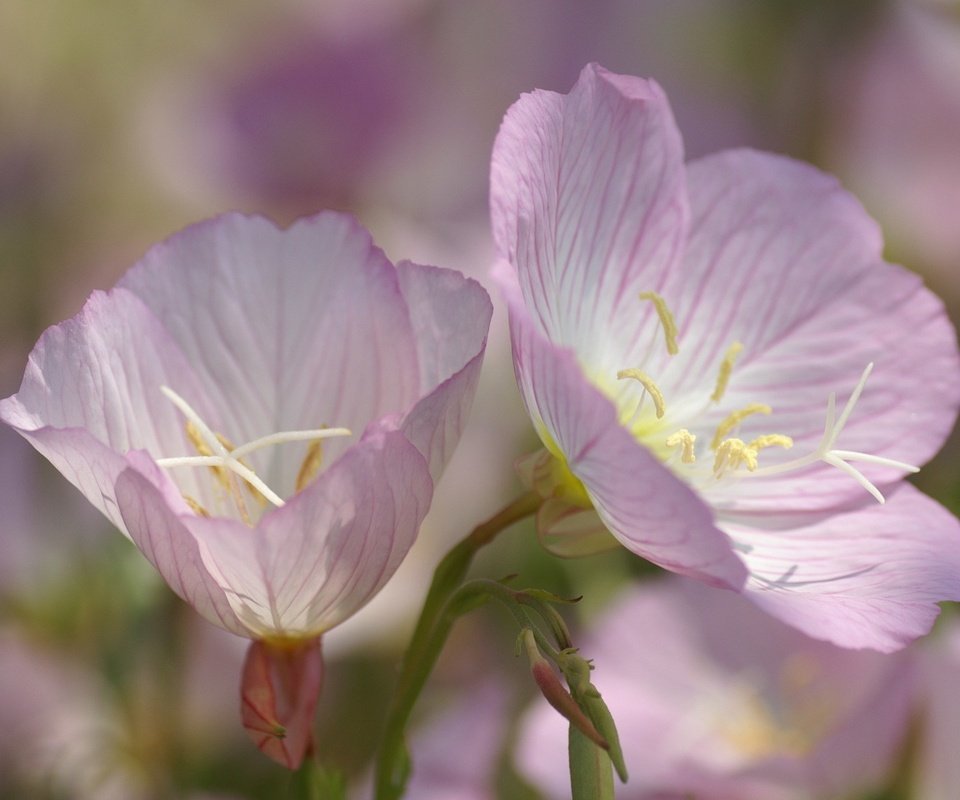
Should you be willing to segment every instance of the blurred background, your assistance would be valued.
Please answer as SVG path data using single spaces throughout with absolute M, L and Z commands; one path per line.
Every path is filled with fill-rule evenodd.
M 691 158 L 731 146 L 750 146 L 806 159 L 839 176 L 885 228 L 888 258 L 919 272 L 960 321 L 960 3 L 941 0 L 213 0 L 1 0 L 0 5 L 0 397 L 16 392 L 28 352 L 43 329 L 75 313 L 92 289 L 109 287 L 149 246 L 194 221 L 231 209 L 263 213 L 282 223 L 326 207 L 355 213 L 389 256 L 460 269 L 486 283 L 492 253 L 487 214 L 488 157 L 502 114 L 521 93 L 537 87 L 567 92 L 588 60 L 615 71 L 653 77 L 667 90 Z M 143 558 L 18 437 L 0 428 L 0 796 L 7 798 L 273 798 L 285 779 L 246 739 L 240 727 L 237 690 L 244 643 L 207 625 L 168 591 Z M 320 758 L 361 786 L 375 745 L 398 658 L 437 559 L 460 537 L 519 491 L 512 464 L 537 446 L 513 384 L 503 309 L 497 308 L 473 418 L 416 547 L 382 596 L 324 640 L 329 669 L 317 723 Z M 414 755 L 422 764 L 413 798 L 558 797 L 536 767 L 510 757 L 532 725 L 521 713 L 534 693 L 525 663 L 513 658 L 514 630 L 491 609 L 461 622 L 418 709 Z M 910 681 L 879 696 L 900 698 L 879 766 L 827 784 L 776 773 L 755 796 L 742 787 L 702 797 L 852 797 L 941 799 L 960 797 L 960 776 L 949 754 L 960 748 L 960 710 L 933 692 L 960 663 L 960 642 L 948 612 L 936 634 L 896 661 Z M 653 571 L 624 551 L 566 563 L 539 551 L 531 530 L 520 529 L 485 552 L 475 571 L 490 578 L 520 572 L 522 583 L 586 598 L 569 616 L 574 623 L 602 617 L 609 602 Z M 956 512 L 960 509 L 960 442 L 956 436 L 916 482 Z M 734 771 L 757 759 L 808 754 L 769 732 L 740 748 Z M 661 632 L 638 624 L 636 636 L 656 649 Z M 654 797 L 631 788 L 622 797 Z M 830 732 L 820 719 L 814 738 Z

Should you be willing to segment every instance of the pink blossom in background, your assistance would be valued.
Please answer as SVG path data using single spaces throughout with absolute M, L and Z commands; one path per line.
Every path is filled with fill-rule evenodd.
M 174 183 L 176 191 L 211 195 L 225 202 L 238 202 L 300 214 L 324 205 L 351 206 L 367 180 L 391 154 L 397 140 L 402 139 L 417 103 L 413 88 L 419 85 L 422 56 L 410 36 L 371 34 L 341 41 L 313 33 L 302 22 L 296 33 L 283 38 L 264 36 L 265 41 L 252 44 L 239 61 L 202 80 L 164 86 L 146 109 L 149 121 L 144 130 L 149 146 L 159 154 L 160 179 Z
M 461 693 L 460 697 L 414 733 L 411 740 L 411 752 L 414 763 L 413 772 L 406 796 L 420 800 L 445 800 L 454 797 L 458 800 L 493 800 L 495 796 L 495 778 L 505 730 L 506 696 L 501 688 L 491 683 L 472 685 Z M 469 751 L 464 753 L 464 743 L 469 743 Z
M 443 704 L 412 730 L 409 736 L 412 771 L 404 796 L 420 800 L 495 800 L 498 768 L 507 730 L 507 693 L 501 684 L 481 680 L 468 686 L 461 686 L 456 697 Z M 372 796 L 372 783 L 368 775 L 349 795 L 356 800 L 366 800 Z
M 96 674 L 54 650 L 45 647 L 6 623 L 0 630 L 0 727 L 5 733 L 0 739 L 0 792 L 5 797 L 15 797 L 62 796 L 84 800 L 137 800 L 148 797 L 144 775 L 129 758 L 130 738 L 116 709 L 110 702 L 110 692 Z
M 916 255 L 937 287 L 953 302 L 959 301 L 957 272 L 960 261 L 960 227 L 957 223 L 957 210 L 960 206 L 960 99 L 960 21 L 947 3 L 902 0 L 889 4 L 881 21 L 861 45 L 848 51 L 829 88 L 828 135 L 825 139 L 827 160 L 880 218 L 894 244 Z
M 24 436 L 137 545 L 175 591 L 214 624 L 255 641 L 248 655 L 244 694 L 246 727 L 266 752 L 289 767 L 298 764 L 310 742 L 310 718 L 322 676 L 318 637 L 363 606 L 393 574 L 417 534 L 437 480 L 463 429 L 482 358 L 491 305 L 482 287 L 456 273 L 404 262 L 394 268 L 352 217 L 326 212 L 282 230 L 263 218 L 228 215 L 193 226 L 156 247 L 108 293 L 95 292 L 78 316 L 46 331 L 31 355 L 20 392 L 0 403 L 0 417 Z
M 957 677 L 960 672 L 960 622 L 952 616 L 925 643 L 921 653 L 918 686 L 919 722 L 917 732 L 917 751 L 912 770 L 913 781 L 911 797 L 921 800 L 954 800 L 960 781 L 960 763 L 956 757 L 960 744 L 960 694 L 957 690 Z
M 496 272 L 508 302 L 516 377 L 545 449 L 538 467 L 551 486 L 539 522 L 595 535 L 598 520 L 627 548 L 666 568 L 746 593 L 756 604 L 809 634 L 844 646 L 894 650 L 930 629 L 940 600 L 960 599 L 960 525 L 952 515 L 900 479 L 933 456 L 951 429 L 960 403 L 960 372 L 955 334 L 938 299 L 912 273 L 883 261 L 881 233 L 862 208 L 835 180 L 804 164 L 752 150 L 725 151 L 684 165 L 682 144 L 666 98 L 656 84 L 589 65 L 569 95 L 540 91 L 524 96 L 509 110 L 495 144 L 491 182 L 493 225 L 499 259 Z
M 630 778 L 616 796 L 629 800 L 695 797 L 699 800 L 811 800 L 854 796 L 880 786 L 894 765 L 897 748 L 906 738 L 915 665 L 907 653 L 892 655 L 842 649 L 808 637 L 766 615 L 737 595 L 668 577 L 626 590 L 591 626 L 581 648 L 596 663 L 593 677 L 616 721 Z M 567 722 L 545 703 L 538 703 L 522 721 L 516 753 L 520 771 L 550 798 L 569 797 L 569 779 L 560 765 L 566 754 Z

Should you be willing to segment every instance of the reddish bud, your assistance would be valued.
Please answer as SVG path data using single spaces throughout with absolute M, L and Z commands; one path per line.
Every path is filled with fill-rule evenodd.
M 526 649 L 530 663 L 532 675 L 542 694 L 552 707 L 556 710 L 589 739 L 603 749 L 607 749 L 608 745 L 603 737 L 562 683 L 548 660 L 540 653 L 532 630 L 526 629 L 521 632 L 521 640 Z
M 241 714 L 244 727 L 258 748 L 273 760 L 290 769 L 298 769 L 312 741 L 312 725 L 323 677 L 323 667 L 320 638 L 310 640 L 285 642 L 253 641 L 248 650 L 243 669 L 241 691 Z

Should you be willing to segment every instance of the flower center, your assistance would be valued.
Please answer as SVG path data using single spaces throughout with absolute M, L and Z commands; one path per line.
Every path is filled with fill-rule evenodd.
M 236 447 L 228 439 L 212 430 L 186 400 L 169 387 L 161 385 L 160 390 L 185 416 L 187 436 L 197 451 L 196 455 L 156 459 L 158 466 L 169 468 L 188 466 L 209 468 L 218 484 L 232 500 L 242 520 L 249 525 L 253 523 L 246 500 L 251 499 L 263 509 L 268 503 L 280 508 L 286 502 L 272 490 L 243 458 L 249 454 L 264 448 L 289 442 L 310 442 L 297 476 L 295 489 L 298 493 L 316 476 L 322 463 L 322 439 L 351 435 L 351 431 L 345 428 L 322 428 L 309 430 L 283 431 L 260 437 Z M 193 498 L 183 495 L 189 506 L 198 515 L 209 516 L 209 512 Z
M 824 433 L 817 448 L 803 456 L 774 465 L 760 466 L 761 452 L 768 448 L 791 449 L 795 443 L 791 437 L 781 433 L 764 434 L 747 441 L 739 437 L 741 425 L 747 418 L 756 415 L 771 415 L 774 410 L 767 404 L 756 402 L 730 412 L 717 426 L 709 444 L 713 464 L 706 468 L 698 459 L 697 436 L 686 427 L 674 428 L 666 424 L 669 402 L 654 378 L 639 368 L 630 367 L 617 371 L 617 380 L 634 380 L 643 387 L 633 408 L 621 408 L 621 421 L 643 444 L 663 458 L 677 472 L 701 489 L 729 477 L 763 477 L 791 472 L 821 462 L 841 470 L 859 483 L 880 503 L 885 502 L 882 493 L 850 461 L 881 465 L 909 472 L 918 472 L 918 467 L 884 457 L 842 449 L 835 446 L 865 387 L 874 365 L 869 363 L 839 416 L 836 416 L 836 394 L 828 395 Z M 736 360 L 745 347 L 741 342 L 733 342 L 727 349 L 719 366 L 713 391 L 703 409 L 722 402 L 733 373 Z M 659 320 L 668 354 L 672 357 L 678 353 L 677 330 L 673 315 L 662 297 L 654 292 L 643 292 L 639 298 L 652 303 Z M 654 422 L 644 407 L 649 398 L 653 406 Z

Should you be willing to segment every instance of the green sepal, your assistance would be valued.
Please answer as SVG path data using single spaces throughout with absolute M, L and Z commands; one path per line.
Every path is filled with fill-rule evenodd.
M 307 758 L 301 767 L 292 775 L 288 797 L 292 800 L 347 800 L 347 784 L 345 778 L 339 770 L 322 766 L 312 758 Z

